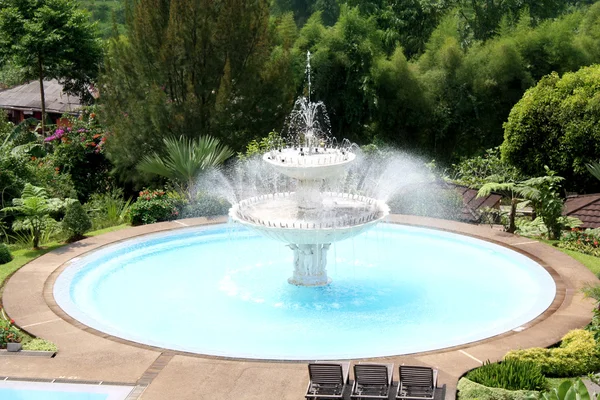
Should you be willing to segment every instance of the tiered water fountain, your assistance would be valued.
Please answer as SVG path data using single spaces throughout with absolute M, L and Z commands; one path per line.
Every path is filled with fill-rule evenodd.
M 338 145 L 329 135 L 329 123 L 322 103 L 312 103 L 309 97 L 298 99 L 289 120 L 290 134 L 285 143 L 276 143 L 260 160 L 248 159 L 229 169 L 211 172 L 200 181 L 201 189 L 231 201 L 230 219 L 237 223 L 236 230 L 225 224 L 211 224 L 161 232 L 116 242 L 71 260 L 56 282 L 53 293 L 59 306 L 79 322 L 110 335 L 158 347 L 219 356 L 288 360 L 366 358 L 429 351 L 479 340 L 522 326 L 545 310 L 554 298 L 555 286 L 551 276 L 532 259 L 497 245 L 457 234 L 395 224 L 376 224 L 387 216 L 390 196 L 405 186 L 426 180 L 427 174 L 420 161 L 400 152 L 383 153 L 382 157 L 365 155 L 345 140 Z M 286 271 L 291 259 L 289 252 L 270 238 L 286 243 L 293 251 L 294 275 L 285 283 Z M 330 273 L 336 278 L 330 285 L 327 273 L 327 252 L 330 247 Z M 169 315 L 169 323 L 158 321 L 156 315 Z M 354 241 L 345 240 L 361 233 Z
M 338 179 L 344 175 L 346 169 L 356 158 L 352 145 L 345 139 L 339 146 L 329 135 L 329 126 L 325 105 L 321 102 L 310 102 L 310 53 L 308 53 L 309 98 L 301 97 L 296 102 L 289 121 L 290 144 L 275 146 L 263 156 L 263 160 L 279 172 L 297 181 L 296 190 L 292 192 L 275 193 L 248 198 L 234 204 L 228 213 L 232 220 L 266 236 L 287 243 L 294 253 L 293 276 L 287 280 L 292 284 L 306 286 L 322 286 L 331 282 L 326 273 L 327 253 L 331 243 L 353 237 L 372 227 L 388 215 L 389 207 L 380 200 L 356 194 L 320 191 L 325 179 Z

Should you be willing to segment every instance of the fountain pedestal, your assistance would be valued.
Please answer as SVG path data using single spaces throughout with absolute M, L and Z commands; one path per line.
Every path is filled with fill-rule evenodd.
M 326 266 L 327 262 L 327 254 L 330 244 L 290 244 L 289 246 L 294 252 L 294 262 L 293 260 L 294 269 L 293 276 L 287 280 L 291 284 L 302 286 L 323 286 L 329 284 L 331 281 L 327 276 Z

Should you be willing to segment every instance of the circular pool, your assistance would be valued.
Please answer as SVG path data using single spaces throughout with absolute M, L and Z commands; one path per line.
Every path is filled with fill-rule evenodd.
M 501 246 L 473 238 L 440 231 L 393 224 L 382 224 L 352 239 L 333 244 L 329 252 L 328 274 L 334 282 L 324 287 L 299 287 L 286 283 L 291 271 L 292 253 L 284 245 L 259 236 L 243 228 L 221 225 L 190 228 L 143 236 L 108 246 L 71 261 L 55 282 L 54 297 L 61 308 L 72 317 L 97 330 L 132 341 L 165 348 L 211 355 L 246 358 L 294 360 L 358 358 L 405 354 L 433 350 L 480 340 L 516 328 L 537 317 L 552 303 L 556 290 L 554 282 L 546 270 L 529 258 Z

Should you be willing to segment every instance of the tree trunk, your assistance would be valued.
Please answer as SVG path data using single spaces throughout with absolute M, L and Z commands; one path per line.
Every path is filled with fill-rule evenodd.
M 41 104 L 41 121 L 42 135 L 46 136 L 45 135 L 45 122 L 46 117 L 45 106 L 45 101 L 44 84 L 43 86 L 44 79 L 42 59 L 41 57 L 38 57 L 38 68 L 40 88 Z
M 34 229 L 33 234 L 33 249 L 35 250 L 39 250 L 39 243 L 41 234 L 42 233 Z
M 509 214 L 509 225 L 507 231 L 507 232 L 512 233 L 516 232 L 515 218 L 518 199 L 513 197 L 511 200 L 511 206 Z

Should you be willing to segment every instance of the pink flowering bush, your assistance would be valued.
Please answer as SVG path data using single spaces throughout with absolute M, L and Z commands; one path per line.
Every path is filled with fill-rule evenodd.
M 85 202 L 93 193 L 104 192 L 112 186 L 112 180 L 109 174 L 111 165 L 104 153 L 104 147 L 108 135 L 104 127 L 98 122 L 93 107 L 84 110 L 79 117 L 67 116 L 68 124 L 56 128 L 52 134 L 44 139 L 50 155 L 50 159 L 57 173 L 70 175 L 80 200 Z

